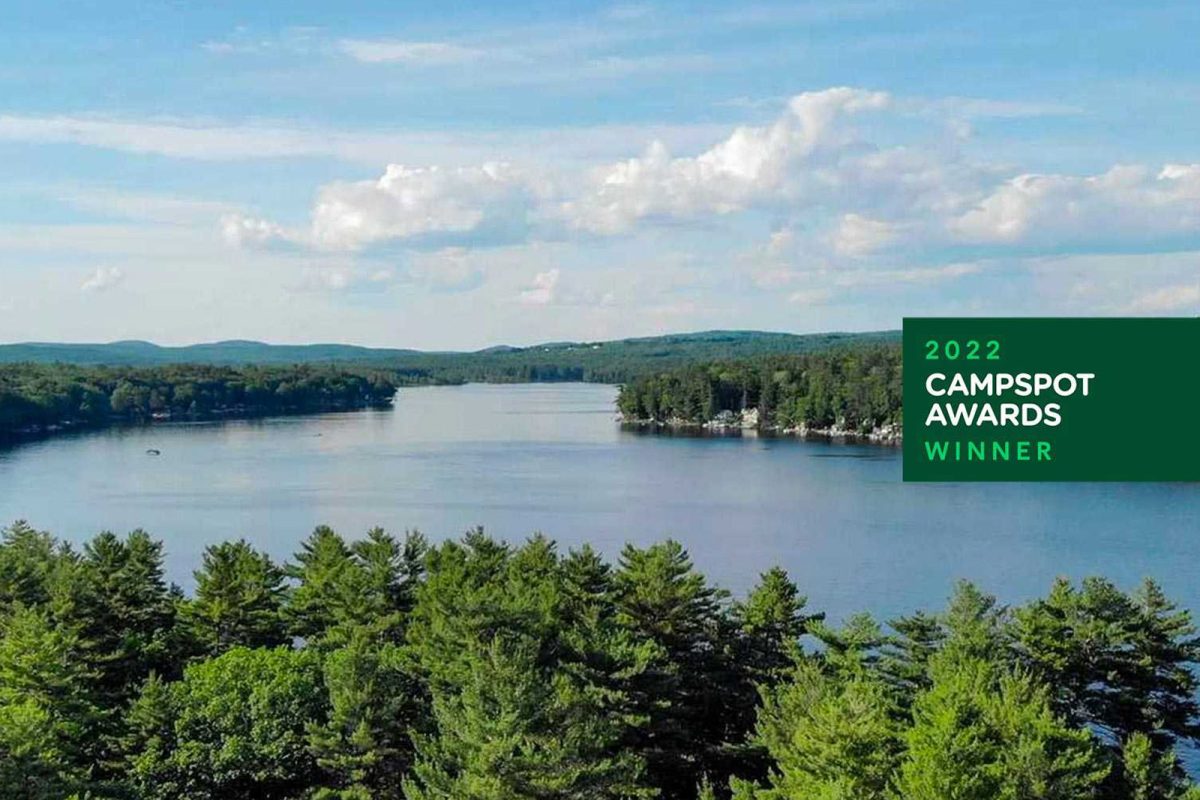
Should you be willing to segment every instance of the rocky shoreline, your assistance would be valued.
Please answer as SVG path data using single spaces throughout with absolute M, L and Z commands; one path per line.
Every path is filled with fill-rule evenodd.
M 621 418 L 624 424 L 647 429 L 663 429 L 675 431 L 704 431 L 723 434 L 750 432 L 805 439 L 854 443 L 866 443 L 887 446 L 900 446 L 903 442 L 902 426 L 894 423 L 875 427 L 869 431 L 851 430 L 839 424 L 827 427 L 763 425 L 756 408 L 741 412 L 724 411 L 703 424 L 674 416 L 666 420 Z

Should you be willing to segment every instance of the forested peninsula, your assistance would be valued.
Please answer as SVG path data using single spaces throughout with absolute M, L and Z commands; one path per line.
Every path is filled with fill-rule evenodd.
M 570 800 L 579 798 L 933 800 L 983 798 L 1066 800 L 1194 799 L 1199 796 L 1176 756 L 1200 740 L 1196 692 L 1200 650 L 1190 612 L 1176 608 L 1152 581 L 1128 593 L 1102 579 L 1054 583 L 1045 597 L 1011 609 L 969 583 L 957 586 L 946 608 L 880 623 L 864 614 L 835 627 L 814 612 L 783 569 L 767 569 L 746 596 L 734 598 L 703 576 L 678 542 L 625 547 L 613 564 L 587 546 L 565 553 L 542 535 L 515 547 L 473 530 L 459 540 L 432 545 L 416 532 L 398 538 L 376 528 L 354 542 L 318 527 L 282 565 L 241 539 L 208 546 L 196 567 L 194 591 L 187 594 L 164 581 L 162 544 L 146 533 L 100 534 L 78 549 L 19 522 L 0 534 L 0 795 L 8 800 L 76 798 L 140 800 L 369 800 Z
M 746 359 L 695 365 L 635 378 L 621 387 L 617 405 L 625 422 L 636 425 L 671 428 L 748 429 L 804 436 L 862 439 L 882 443 L 898 443 L 903 435 L 901 348 L 896 344 L 870 344 L 799 355 L 764 355 Z
M 289 366 L 252 366 L 170 365 L 158 367 L 81 367 L 73 364 L 8 364 L 0 368 L 0 438 L 125 422 L 140 422 L 158 419 L 196 419 L 245 417 L 384 407 L 391 404 L 397 388 L 395 379 L 384 371 L 308 365 Z

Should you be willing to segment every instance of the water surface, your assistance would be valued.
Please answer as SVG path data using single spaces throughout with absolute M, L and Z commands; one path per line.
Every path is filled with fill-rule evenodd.
M 1105 574 L 1129 587 L 1146 575 L 1157 577 L 1175 598 L 1200 611 L 1200 486 L 1182 484 L 902 484 L 898 449 L 763 438 L 658 437 L 622 430 L 613 417 L 614 387 L 577 384 L 527 384 L 402 389 L 393 410 L 205 424 L 167 424 L 54 438 L 0 450 L 0 521 L 21 519 L 77 542 L 100 530 L 142 527 L 166 541 L 169 577 L 187 587 L 205 544 L 240 536 L 284 559 L 315 524 L 328 523 L 350 536 L 378 524 L 396 532 L 415 527 L 435 538 L 454 536 L 476 524 L 513 541 L 540 530 L 567 547 L 590 541 L 612 556 L 627 542 L 648 543 L 671 535 L 686 544 L 701 567 L 720 583 L 740 593 L 770 564 L 784 565 L 817 607 L 839 617 L 866 608 L 883 616 L 941 604 L 956 578 L 971 578 L 1012 603 L 1044 592 L 1055 575 Z

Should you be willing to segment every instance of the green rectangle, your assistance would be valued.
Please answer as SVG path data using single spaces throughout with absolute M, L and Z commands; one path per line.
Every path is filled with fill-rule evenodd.
M 903 325 L 904 395 L 904 481 L 1200 481 L 1200 319 L 1126 318 L 905 318 Z

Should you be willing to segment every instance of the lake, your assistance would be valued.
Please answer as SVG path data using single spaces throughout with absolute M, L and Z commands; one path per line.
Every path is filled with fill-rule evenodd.
M 902 484 L 899 450 L 748 436 L 708 438 L 654 435 L 621 429 L 614 418 L 615 387 L 580 384 L 524 384 L 402 389 L 393 410 L 217 423 L 173 423 L 60 436 L 0 450 L 0 521 L 20 519 L 76 542 L 104 529 L 122 532 L 141 526 L 166 542 L 169 577 L 187 588 L 205 544 L 242 536 L 282 560 L 316 524 L 328 523 L 350 538 L 377 524 L 396 532 L 415 527 L 435 539 L 458 535 L 475 524 L 512 541 L 541 530 L 567 547 L 589 541 L 614 557 L 625 542 L 647 543 L 669 536 L 681 540 L 712 579 L 740 594 L 770 565 L 784 565 L 816 608 L 838 618 L 863 609 L 885 616 L 942 604 L 956 578 L 970 578 L 1011 603 L 1044 593 L 1055 575 L 1105 574 L 1128 588 L 1144 576 L 1156 576 L 1175 599 L 1200 612 L 1200 484 Z

